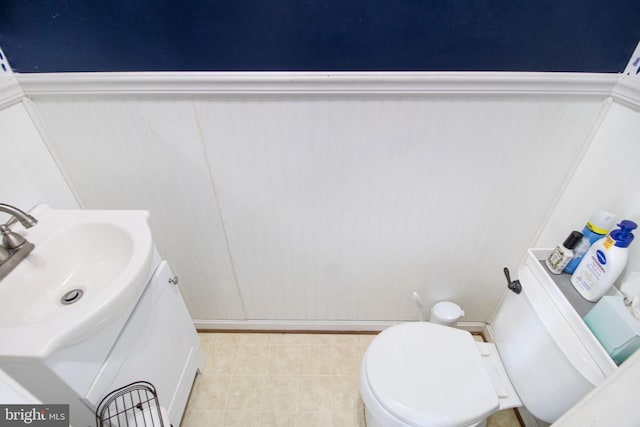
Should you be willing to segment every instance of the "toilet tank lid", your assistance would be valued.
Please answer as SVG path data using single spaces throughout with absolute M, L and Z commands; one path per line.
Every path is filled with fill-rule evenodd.
M 499 408 L 499 400 L 473 338 L 468 332 L 448 327 L 425 322 L 413 322 L 394 326 L 385 330 L 374 339 L 365 355 L 363 370 L 372 393 L 380 404 L 387 410 L 410 425 L 436 425 L 441 427 L 469 425 L 482 420 Z

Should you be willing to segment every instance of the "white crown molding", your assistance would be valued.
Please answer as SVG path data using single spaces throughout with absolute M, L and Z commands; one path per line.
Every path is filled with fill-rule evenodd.
M 25 96 L 23 91 L 18 83 L 14 77 L 8 76 L 0 78 L 0 109 L 2 109 L 10 106 L 21 101 Z
M 616 101 L 635 110 L 640 110 L 640 77 L 632 75 L 581 73 L 432 72 L 373 72 L 351 73 L 289 72 L 240 72 L 228 73 L 206 72 L 148 72 L 144 73 L 52 73 L 24 74 L 14 73 L 8 78 L 0 79 L 0 108 L 19 102 L 25 96 L 34 99 L 52 97 L 97 97 L 120 96 L 177 97 L 202 97 L 237 95 L 360 95 L 500 96 L 554 96 L 583 98 L 588 97 L 611 97 Z
M 207 72 L 138 72 L 134 73 L 97 73 L 13 74 L 28 97 L 39 98 L 53 96 L 110 96 L 137 95 L 160 96 L 262 95 L 269 94 L 280 95 L 331 94 L 364 95 L 388 94 L 411 95 L 537 95 L 589 97 L 607 97 L 611 95 L 619 76 L 614 74 L 570 73 L 516 73 L 494 72 L 372 72 L 354 73 L 292 72 L 237 72 L 229 73 Z
M 614 100 L 632 109 L 640 111 L 640 78 L 636 75 L 622 75 L 619 80 L 612 93 Z

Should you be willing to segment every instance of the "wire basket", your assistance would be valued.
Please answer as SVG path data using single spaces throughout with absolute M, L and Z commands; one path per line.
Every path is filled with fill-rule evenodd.
M 160 407 L 155 387 L 151 383 L 144 381 L 138 381 L 115 390 L 110 393 L 101 401 L 96 410 L 96 419 L 98 427 L 164 427 L 163 416 Z

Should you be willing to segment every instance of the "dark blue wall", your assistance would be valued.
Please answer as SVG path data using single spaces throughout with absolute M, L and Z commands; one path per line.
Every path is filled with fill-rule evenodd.
M 640 0 L 189 0 L 75 0 L 59 1 L 0 0 L 0 44 L 16 72 L 121 71 L 245 71 L 249 70 L 330 71 L 383 70 L 470 71 L 557 71 L 622 72 L 640 37 Z

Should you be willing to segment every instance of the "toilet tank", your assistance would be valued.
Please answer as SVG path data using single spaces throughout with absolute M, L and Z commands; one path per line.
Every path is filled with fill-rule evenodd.
M 498 351 L 512 383 L 525 407 L 540 420 L 552 423 L 599 383 L 617 367 L 591 334 L 582 320 L 558 291 L 553 289 L 555 285 L 538 260 L 543 254 L 530 251 L 526 262 L 518 271 L 518 279 L 522 285 L 522 291 L 519 295 L 511 292 L 506 296 L 490 326 Z

